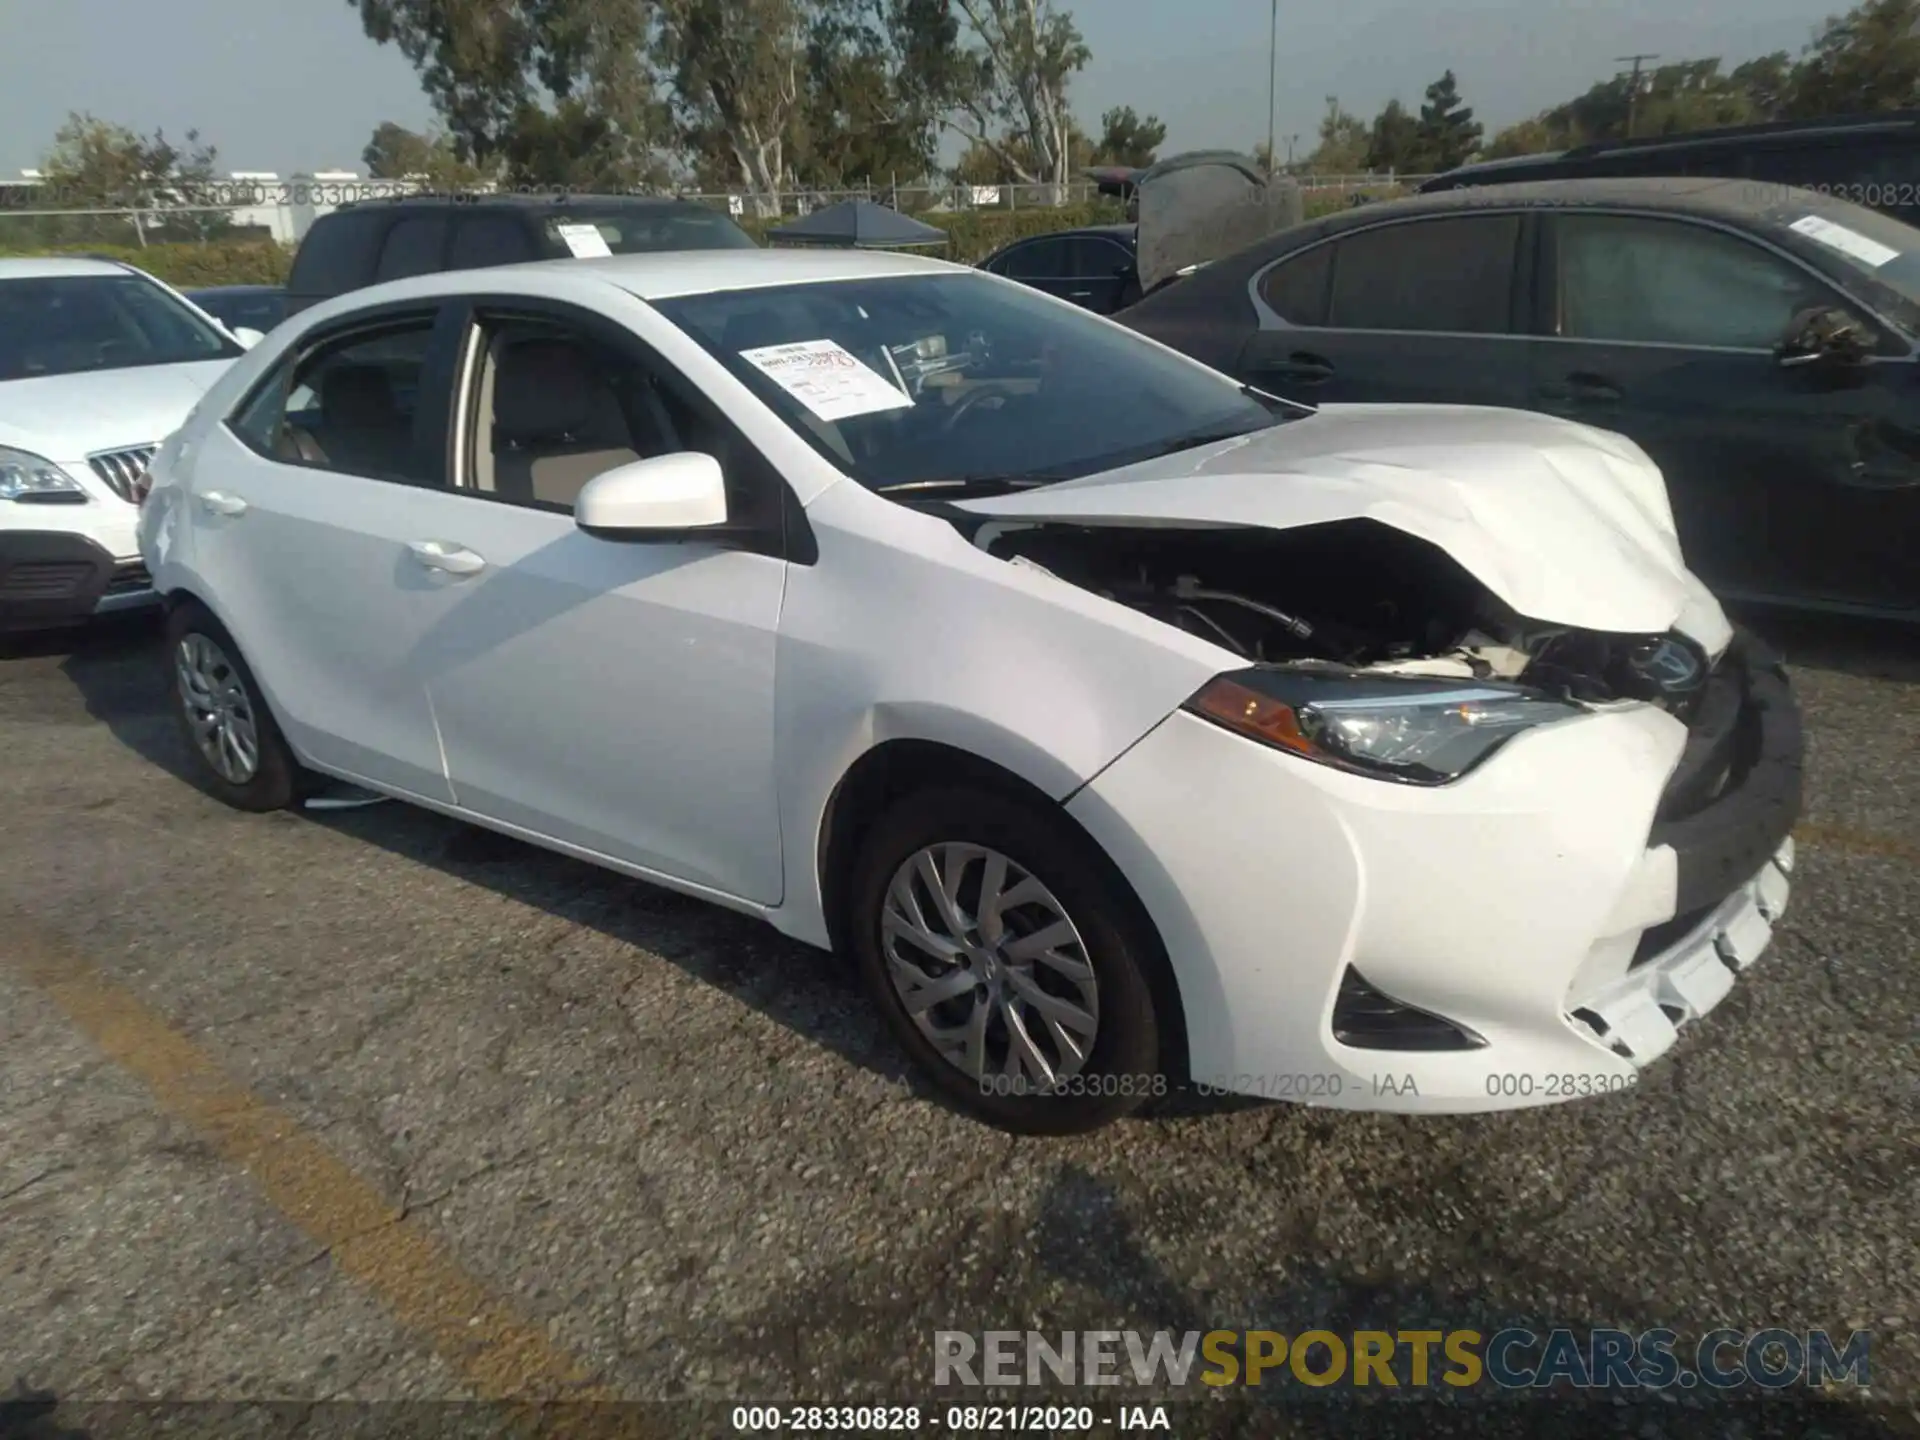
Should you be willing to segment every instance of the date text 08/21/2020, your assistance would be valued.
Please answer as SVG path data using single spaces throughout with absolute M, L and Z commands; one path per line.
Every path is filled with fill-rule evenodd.
M 918 1431 L 925 1426 L 939 1426 L 956 1433 L 969 1434 L 983 1431 L 1031 1431 L 1049 1435 L 1093 1430 L 1096 1425 L 1117 1425 L 1120 1430 L 1170 1430 L 1164 1406 L 1120 1406 L 1114 1414 L 1088 1406 L 1059 1405 L 949 1406 L 942 1410 L 916 1406 L 771 1405 L 734 1407 L 731 1418 L 734 1432 L 865 1433 Z
M 1412 1075 L 1379 1074 L 1363 1078 L 1336 1072 L 1282 1074 L 1236 1074 L 1219 1083 L 1170 1084 L 1163 1075 L 1074 1075 L 1047 1084 L 1021 1076 L 991 1075 L 980 1080 L 981 1093 L 997 1096 L 1143 1095 L 1160 1099 L 1175 1089 L 1204 1098 L 1246 1097 L 1309 1102 L 1360 1092 L 1380 1097 L 1419 1095 L 1417 1085 Z M 1490 1097 L 1564 1099 L 1624 1092 L 1638 1083 L 1637 1073 L 1583 1072 L 1535 1074 L 1528 1072 L 1488 1072 L 1485 1091 Z

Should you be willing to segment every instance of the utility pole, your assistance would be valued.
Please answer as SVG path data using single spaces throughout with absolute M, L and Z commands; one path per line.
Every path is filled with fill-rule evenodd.
M 1614 58 L 1617 64 L 1631 64 L 1629 103 L 1626 130 L 1626 136 L 1629 140 L 1634 137 L 1637 110 L 1643 62 L 1660 59 L 1659 55 L 1642 53 Z
M 1275 146 L 1276 142 L 1275 121 L 1277 90 L 1277 30 L 1278 0 L 1272 0 L 1270 21 L 1269 108 L 1267 143 L 1267 162 L 1269 175 L 1276 170 Z

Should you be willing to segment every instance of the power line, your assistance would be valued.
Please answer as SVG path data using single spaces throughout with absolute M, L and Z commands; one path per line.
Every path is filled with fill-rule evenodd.
M 1616 64 L 1632 64 L 1626 131 L 1626 137 L 1632 139 L 1634 134 L 1643 62 L 1660 59 L 1658 54 L 1643 53 L 1614 58 Z

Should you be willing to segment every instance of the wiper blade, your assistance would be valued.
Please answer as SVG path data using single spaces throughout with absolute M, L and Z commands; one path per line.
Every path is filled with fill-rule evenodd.
M 911 492 L 951 494 L 955 492 L 995 494 L 1034 488 L 1056 482 L 1054 478 L 1028 473 L 1024 474 L 989 474 L 958 476 L 916 481 L 900 482 L 876 487 L 875 493 L 888 494 Z

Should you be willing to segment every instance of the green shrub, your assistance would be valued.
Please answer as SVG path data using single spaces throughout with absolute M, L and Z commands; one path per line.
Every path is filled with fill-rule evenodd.
M 246 284 L 284 284 L 290 266 L 291 250 L 271 241 L 156 244 L 148 246 L 74 246 L 8 253 L 44 255 L 91 255 L 123 261 L 181 289 Z

